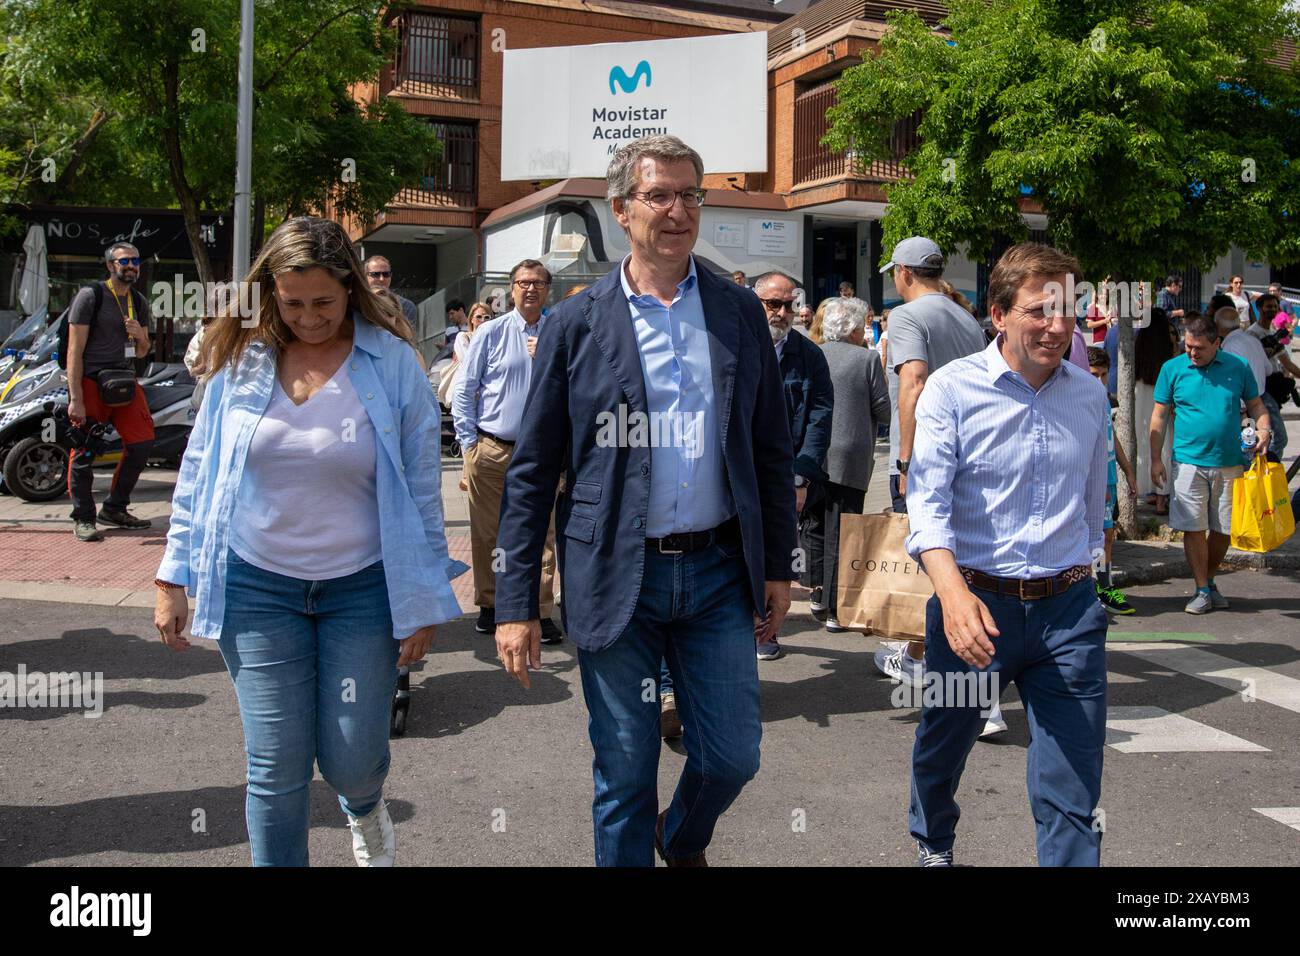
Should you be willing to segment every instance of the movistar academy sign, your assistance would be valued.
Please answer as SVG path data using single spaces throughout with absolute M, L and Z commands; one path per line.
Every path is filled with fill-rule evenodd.
M 749 172 L 766 170 L 767 109 L 766 44 L 763 32 L 681 39 L 504 51 L 502 179 L 529 180 L 575 176 L 603 177 L 611 154 L 626 143 L 651 135 L 676 134 L 702 153 L 707 171 Z
M 624 143 L 647 136 L 669 133 L 669 128 L 666 122 L 669 108 L 652 106 L 617 108 L 613 106 L 594 106 L 592 110 L 592 139 L 607 142 L 607 153 L 611 154 Z M 640 60 L 630 76 L 621 65 L 616 65 L 609 71 L 609 88 L 611 96 L 617 96 L 619 91 L 625 94 L 635 93 L 643 78 L 648 91 L 652 84 L 652 70 L 649 60 Z M 651 126 L 639 125 L 648 122 L 657 122 L 662 125 Z

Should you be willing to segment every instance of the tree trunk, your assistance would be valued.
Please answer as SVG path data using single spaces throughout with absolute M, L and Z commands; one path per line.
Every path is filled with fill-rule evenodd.
M 1124 449 L 1129 461 L 1136 467 L 1136 433 L 1139 423 L 1135 422 L 1134 364 L 1135 360 L 1133 313 L 1136 309 L 1132 307 L 1120 310 L 1117 332 L 1117 384 L 1118 412 L 1115 431 L 1116 445 Z M 1125 539 L 1134 540 L 1138 537 L 1136 502 L 1129 489 L 1124 474 L 1119 472 L 1119 529 Z
M 214 280 L 210 261 L 202 234 L 202 225 L 198 200 L 186 176 L 180 139 L 178 93 L 179 81 L 179 63 L 170 59 L 164 66 L 165 108 L 166 120 L 163 131 L 164 146 L 168 159 L 169 177 L 180 205 L 199 280 L 207 289 Z

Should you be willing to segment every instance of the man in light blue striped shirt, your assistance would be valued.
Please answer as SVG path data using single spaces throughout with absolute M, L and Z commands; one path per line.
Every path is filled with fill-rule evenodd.
M 474 629 L 483 634 L 495 632 L 496 574 L 498 566 L 497 537 L 506 473 L 513 456 L 530 387 L 536 342 L 548 319 L 542 312 L 552 277 L 541 261 L 525 259 L 511 270 L 511 290 L 515 309 L 482 325 L 474 335 L 464 361 L 464 371 L 452 395 L 451 407 L 457 438 L 462 449 L 468 497 L 476 605 L 481 609 Z M 548 533 L 542 562 L 541 597 L 542 643 L 555 644 L 562 640 L 560 629 L 551 618 L 556 564 L 553 527 Z
M 1079 274 L 1073 258 L 1047 246 L 1026 242 L 1007 251 L 990 275 L 989 302 L 998 338 L 984 351 L 953 362 L 931 375 L 917 405 L 917 428 L 906 496 L 911 529 L 906 550 L 923 563 L 937 590 L 927 609 L 925 679 L 949 689 L 934 705 L 927 693 L 913 751 L 910 827 L 923 865 L 950 865 L 959 810 L 954 797 L 966 759 L 981 729 L 980 699 L 994 697 L 1007 679 L 1016 681 L 1031 728 L 1028 787 L 1036 824 L 1039 865 L 1098 865 L 1101 833 L 1093 824 L 1100 791 L 1106 700 L 1105 637 L 1108 618 L 1096 598 L 1090 567 L 1102 550 L 1109 406 L 1106 390 L 1085 371 L 1063 360 L 1072 345 L 1073 317 L 1064 293 L 1067 274 Z M 954 694 L 952 688 L 982 684 L 979 694 Z

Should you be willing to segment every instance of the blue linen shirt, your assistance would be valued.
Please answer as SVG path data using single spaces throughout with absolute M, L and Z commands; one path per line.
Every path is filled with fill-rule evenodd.
M 1038 392 L 1008 366 L 999 348 L 1001 336 L 984 350 L 948 364 L 930 376 L 917 404 L 917 435 L 908 477 L 907 500 L 910 528 L 905 548 L 914 559 L 929 549 L 948 549 L 959 565 L 995 575 L 1023 579 L 1053 576 L 1074 566 L 1091 564 L 1102 547 L 1105 492 L 1107 478 L 1109 401 L 1104 387 L 1086 371 L 1064 360 Z
M 463 449 L 471 448 L 479 439 L 478 428 L 507 441 L 516 442 L 531 380 L 532 359 L 527 350 L 527 338 L 539 336 L 547 320 L 545 314 L 530 328 L 516 309 L 484 324 L 473 334 L 464 364 L 464 371 L 455 387 L 451 408 L 458 441 Z
M 376 488 L 378 497 L 380 541 L 395 639 L 403 639 L 424 627 L 458 618 L 462 613 L 449 581 L 469 568 L 462 562 L 450 560 L 443 526 L 439 412 L 420 359 L 408 344 L 353 313 L 355 345 L 347 361 L 349 377 L 372 423 L 376 438 Z M 174 494 L 167 546 L 156 577 L 185 587 L 195 603 L 191 632 L 197 637 L 219 639 L 225 608 L 226 561 L 241 483 L 254 479 L 245 469 L 251 439 L 270 401 L 276 377 L 276 354 L 264 342 L 250 343 L 236 366 L 228 366 L 211 378 L 183 459 Z M 256 501 L 256 487 L 245 491 Z
M 688 275 L 678 284 L 676 297 L 668 308 L 652 295 L 634 293 L 627 276 L 627 257 L 620 267 L 620 277 L 633 321 L 651 421 L 643 432 L 650 444 L 650 485 L 646 537 L 657 538 L 680 532 L 710 530 L 737 513 L 724 471 L 718 412 L 714 394 L 710 348 L 694 258 L 690 258 Z

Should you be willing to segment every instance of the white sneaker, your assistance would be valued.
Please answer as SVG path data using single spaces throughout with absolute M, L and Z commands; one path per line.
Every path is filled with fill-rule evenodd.
M 368 815 L 358 818 L 347 816 L 353 839 L 353 852 L 357 865 L 363 867 L 393 867 L 395 857 L 395 833 L 385 802 L 381 799 L 378 805 Z
M 1002 716 L 999 702 L 995 702 L 993 706 L 986 715 L 986 723 L 980 734 L 981 739 L 988 738 L 1007 731 L 1009 727 Z
M 892 652 L 887 648 L 882 648 L 875 653 L 874 662 L 877 668 L 892 679 L 913 687 L 922 687 L 924 680 L 924 663 L 910 657 L 904 647 Z

